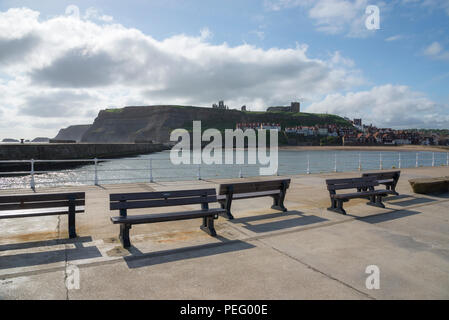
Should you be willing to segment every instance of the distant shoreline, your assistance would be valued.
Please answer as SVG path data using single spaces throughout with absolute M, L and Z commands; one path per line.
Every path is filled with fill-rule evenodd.
M 362 151 L 397 151 L 408 152 L 419 151 L 442 152 L 449 152 L 449 146 L 433 146 L 411 145 L 404 145 L 402 146 L 279 146 L 279 150 L 288 151 L 318 151 L 329 150 Z

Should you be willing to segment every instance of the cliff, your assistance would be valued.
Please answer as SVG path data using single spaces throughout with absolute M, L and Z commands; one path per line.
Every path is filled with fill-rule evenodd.
M 290 112 L 253 112 L 234 110 L 226 110 L 188 106 L 159 105 L 155 106 L 134 106 L 117 109 L 111 109 L 101 110 L 91 127 L 83 135 L 81 141 L 86 142 L 133 142 L 137 140 L 165 143 L 169 141 L 170 132 L 177 128 L 184 128 L 188 129 L 192 127 L 192 121 L 197 120 L 202 121 L 202 129 L 215 128 L 220 130 L 229 129 L 235 129 L 236 123 L 249 122 L 279 123 L 283 128 L 291 126 L 325 124 L 337 124 L 343 126 L 352 126 L 349 122 L 338 116 L 326 114 L 294 113 Z
M 81 139 L 84 133 L 88 130 L 91 125 L 73 125 L 66 128 L 60 129 L 60 130 L 57 135 L 52 139 L 59 140 L 70 140 L 81 141 Z

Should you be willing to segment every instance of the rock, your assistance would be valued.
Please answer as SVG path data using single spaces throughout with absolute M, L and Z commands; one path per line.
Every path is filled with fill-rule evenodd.
M 349 122 L 340 117 L 329 114 L 322 114 L 279 112 L 244 112 L 233 109 L 226 110 L 221 109 L 190 106 L 160 105 L 153 106 L 133 106 L 122 108 L 101 110 L 91 127 L 86 131 L 81 140 L 83 142 L 113 142 L 132 143 L 136 141 L 152 141 L 156 143 L 170 143 L 170 134 L 172 130 L 179 128 L 191 130 L 193 120 L 201 121 L 202 129 L 214 128 L 222 131 L 226 129 L 235 129 L 236 123 L 279 123 L 283 127 L 301 125 L 336 124 L 343 126 L 352 126 Z
M 82 137 L 86 131 L 90 128 L 91 125 L 73 125 L 66 128 L 60 129 L 56 137 L 55 137 L 51 140 L 73 140 L 77 142 L 81 141 Z
M 408 180 L 414 192 L 420 194 L 444 193 L 449 192 L 449 177 L 440 177 L 436 178 L 420 178 Z
M 47 143 L 48 143 L 50 139 L 47 137 L 36 137 L 36 138 L 32 140 L 32 142 Z

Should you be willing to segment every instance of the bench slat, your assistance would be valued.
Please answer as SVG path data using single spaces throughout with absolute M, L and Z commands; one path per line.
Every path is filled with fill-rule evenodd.
M 280 190 L 272 190 L 270 191 L 266 191 L 250 193 L 245 193 L 233 194 L 233 199 L 244 199 L 249 198 L 262 197 L 271 195 L 275 195 L 280 193 Z M 217 198 L 217 200 L 224 200 L 226 199 L 226 195 L 218 195 Z
M 330 191 L 347 189 L 351 189 L 369 187 L 374 187 L 379 185 L 375 177 L 364 177 L 360 178 L 338 179 L 326 179 L 327 189 Z
M 79 199 L 85 199 L 85 192 L 77 192 L 75 193 L 69 193 L 47 194 L 35 194 L 13 195 L 4 195 L 0 196 L 0 203 L 7 203 L 28 202 L 52 201 L 59 200 L 66 200 L 70 198 Z
M 277 189 L 281 189 L 282 183 L 286 183 L 288 189 L 290 183 L 290 179 L 283 180 L 265 181 L 249 182 L 237 183 L 221 184 L 219 187 L 219 193 L 220 195 L 228 193 L 229 186 L 233 188 L 233 193 L 247 193 L 254 192 L 267 191 Z
M 110 194 L 110 201 L 131 200 L 149 200 L 153 199 L 174 198 L 191 197 L 198 196 L 202 196 L 206 194 L 212 196 L 216 194 L 216 190 L 212 188 L 211 189 L 189 190 L 168 191 L 156 192 L 127 193 L 114 194 Z
M 20 204 L 22 203 L 12 203 L 0 204 L 0 213 L 5 210 L 11 210 L 32 209 L 49 208 L 64 207 L 68 207 L 69 205 L 69 200 L 57 200 L 59 201 L 37 202 L 27 202 Z M 75 206 L 81 206 L 85 205 L 85 200 L 83 199 L 77 199 L 79 200 L 74 200 L 73 202 Z
M 203 217 L 212 216 L 225 213 L 226 210 L 218 208 L 211 208 L 213 209 L 203 210 L 187 211 L 155 214 L 135 215 L 136 216 L 120 217 L 122 216 L 111 217 L 111 221 L 115 224 L 137 224 L 152 223 L 168 221 L 182 220 L 199 218 Z
M 394 194 L 394 192 L 389 190 L 374 190 L 376 191 L 359 192 L 343 194 L 336 194 L 331 196 L 331 198 L 340 199 L 347 199 L 365 197 L 375 195 L 390 194 Z
M 64 209 L 58 207 L 58 208 L 27 209 L 23 210 L 12 210 L 4 211 L 0 212 L 0 219 L 16 218 L 27 217 L 33 217 L 54 215 L 69 214 L 68 208 Z M 81 213 L 85 211 L 85 206 L 76 206 L 75 209 L 75 213 Z
M 400 175 L 400 171 L 390 171 L 388 172 L 369 173 L 364 173 L 363 172 L 362 177 L 369 177 L 373 176 L 377 179 L 393 178 L 392 179 L 399 177 Z
M 145 201 L 137 201 L 115 202 L 110 202 L 110 210 L 128 209 L 149 208 L 153 207 L 174 206 L 194 204 L 208 203 L 217 201 L 216 196 L 209 196 L 205 197 L 184 198 L 164 199 L 160 199 Z

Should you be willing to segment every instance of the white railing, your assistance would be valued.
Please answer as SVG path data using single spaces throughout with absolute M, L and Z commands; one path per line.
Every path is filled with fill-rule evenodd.
M 95 185 L 112 183 L 131 182 L 144 182 L 189 180 L 215 178 L 239 178 L 255 176 L 259 175 L 259 165 L 197 165 L 173 165 L 167 158 L 140 157 L 136 158 L 104 159 L 42 160 L 6 160 L 0 161 L 0 165 L 7 164 L 29 165 L 29 170 L 23 171 L 8 171 L 0 172 L 0 189 L 7 189 L 28 186 L 34 190 L 37 185 L 84 184 L 91 184 Z M 449 166 L 449 152 L 360 152 L 356 153 L 348 151 L 321 153 L 317 152 L 299 152 L 292 158 L 279 159 L 279 164 L 277 175 L 284 175 L 355 171 L 395 169 L 429 166 Z M 48 164 L 57 163 L 72 163 L 79 168 L 73 169 L 35 170 L 42 163 Z M 126 174 L 126 177 L 121 177 L 118 173 Z M 329 158 L 322 158 L 325 153 Z M 141 162 L 145 165 L 135 165 Z M 126 166 L 125 163 L 132 163 Z

